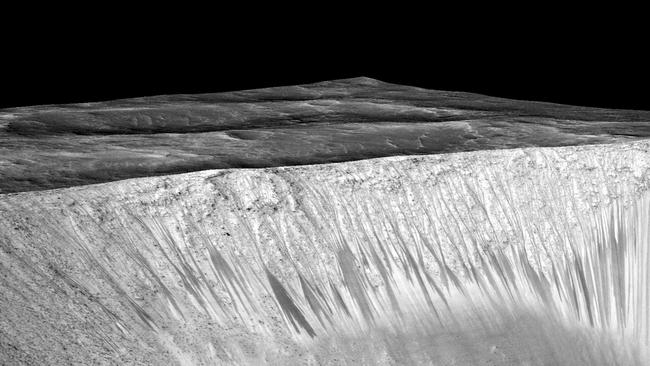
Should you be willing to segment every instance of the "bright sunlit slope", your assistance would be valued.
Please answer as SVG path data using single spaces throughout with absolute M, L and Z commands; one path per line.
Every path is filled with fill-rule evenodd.
M 423 156 L 393 157 L 335 164 L 259 169 L 217 170 L 130 180 L 58 190 L 0 195 L 0 363 L 51 364 L 297 364 L 415 364 L 468 365 L 484 364 L 644 365 L 649 332 L 648 299 L 650 143 L 643 141 L 624 144 L 501 150 Z

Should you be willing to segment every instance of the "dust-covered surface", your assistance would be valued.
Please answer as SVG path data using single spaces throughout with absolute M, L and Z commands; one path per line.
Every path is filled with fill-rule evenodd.
M 567 146 L 631 141 L 650 137 L 650 111 L 612 110 L 503 99 L 467 93 L 430 90 L 386 83 L 368 78 L 355 78 L 304 85 L 212 94 L 157 96 L 103 102 L 26 107 L 0 110 L 0 193 L 40 190 L 75 186 L 137 177 L 154 176 L 212 169 L 267 167 L 338 162 L 399 155 L 430 154 L 539 146 Z
M 649 188 L 650 143 L 643 141 L 625 144 L 502 150 L 423 156 L 382 158 L 347 163 L 261 169 L 212 170 L 169 176 L 137 179 L 58 190 L 0 195 L 0 363 L 51 364 L 211 364 L 244 362 L 249 364 L 340 363 L 428 363 L 437 349 L 439 364 L 540 364 L 554 360 L 587 364 L 620 360 L 625 364 L 635 364 L 635 356 L 604 336 L 583 335 L 596 325 L 582 322 L 583 302 L 558 306 L 568 317 L 557 320 L 558 326 L 538 314 L 522 315 L 527 321 L 500 322 L 488 328 L 472 322 L 457 324 L 452 321 L 453 313 L 465 314 L 472 308 L 462 300 L 470 293 L 483 291 L 480 274 L 493 252 L 501 266 L 508 248 L 517 248 L 517 263 L 526 263 L 523 278 L 538 270 L 534 278 L 551 278 L 565 258 L 592 258 L 570 250 L 567 243 L 586 246 L 593 237 L 587 234 L 612 202 L 623 207 L 634 206 Z M 584 345 L 588 355 L 582 358 L 561 350 L 567 343 Z M 574 284 L 569 268 L 561 291 Z M 525 292 L 544 293 L 545 284 Z M 537 349 L 541 338 L 550 348 Z

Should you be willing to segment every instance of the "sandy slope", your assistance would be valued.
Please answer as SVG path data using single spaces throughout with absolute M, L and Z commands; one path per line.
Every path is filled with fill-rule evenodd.
M 0 195 L 0 363 L 85 364 L 89 363 L 204 364 L 240 361 L 277 363 L 320 360 L 318 353 L 337 354 L 321 342 L 383 329 L 407 330 L 405 338 L 427 339 L 405 324 L 433 322 L 433 310 L 442 305 L 433 288 L 452 281 L 438 261 L 445 256 L 449 268 L 462 281 L 469 275 L 463 268 L 477 259 L 475 251 L 513 246 L 530 248 L 530 263 L 544 272 L 552 259 L 567 256 L 566 240 L 587 241 L 578 224 L 588 222 L 594 213 L 615 201 L 626 205 L 636 201 L 650 187 L 649 141 L 605 145 L 501 150 L 421 156 L 393 157 L 335 164 L 259 169 L 211 170 L 169 176 L 145 178 L 48 191 Z M 477 359 L 498 364 L 535 355 L 535 335 L 513 338 L 478 333 L 471 346 L 463 347 L 456 336 L 433 337 L 448 351 L 458 347 L 459 363 L 471 364 Z M 398 350 L 368 351 L 385 353 L 384 362 L 400 362 Z M 548 256 L 537 256 L 542 245 L 551 251 Z M 460 242 L 464 251 L 456 254 Z

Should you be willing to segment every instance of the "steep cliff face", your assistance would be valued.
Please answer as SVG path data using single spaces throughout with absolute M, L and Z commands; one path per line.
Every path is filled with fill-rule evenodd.
M 536 354 L 533 338 L 545 336 L 543 330 L 511 342 L 504 322 L 494 328 L 477 327 L 482 323 L 457 321 L 480 313 L 521 307 L 534 312 L 538 303 L 553 311 L 549 318 L 574 330 L 576 324 L 605 329 L 608 334 L 648 332 L 631 324 L 647 318 L 638 284 L 598 278 L 584 267 L 599 261 L 622 272 L 647 268 L 642 256 L 636 266 L 621 268 L 609 253 L 619 233 L 628 233 L 628 242 L 640 243 L 647 233 L 634 231 L 647 215 L 645 196 L 650 184 L 650 142 L 609 145 L 503 150 L 413 157 L 394 157 L 336 164 L 260 169 L 215 170 L 63 189 L 0 196 L 0 360 L 5 363 L 91 363 L 207 364 L 223 362 L 275 363 L 331 361 L 331 357 L 355 357 L 358 362 L 390 362 L 405 356 L 396 346 L 378 350 L 359 339 L 374 339 L 379 345 L 397 331 L 403 342 L 426 349 L 423 339 L 436 339 L 448 353 L 461 345 L 443 329 L 473 327 L 474 345 L 495 338 L 502 353 L 486 348 L 459 351 L 471 365 L 472 356 L 496 359 L 518 347 L 533 347 L 525 357 L 560 357 Z M 620 226 L 607 224 L 611 207 L 617 207 Z M 634 302 L 635 316 L 617 313 L 619 307 L 631 308 Z M 539 326 L 537 313 L 523 334 Z M 629 295 L 610 292 L 622 285 Z M 517 292 L 528 301 L 513 301 Z M 358 356 L 348 347 L 358 344 Z M 585 298 L 568 301 L 575 293 Z M 496 329 L 494 338 L 486 329 Z M 590 300 L 596 292 L 601 300 Z
M 558 268 L 591 258 L 584 248 L 594 247 L 608 207 L 638 207 L 650 184 L 650 142 L 594 146 L 503 150 L 416 157 L 396 157 L 337 164 L 261 169 L 217 170 L 125 181 L 67 189 L 0 196 L 0 354 L 4 363 L 82 363 L 93 362 L 166 364 L 179 363 L 321 361 L 343 350 L 361 339 L 386 340 L 375 332 L 398 332 L 425 350 L 424 338 L 447 339 L 449 353 L 458 345 L 439 329 L 449 329 L 455 317 L 469 315 L 470 303 L 488 303 L 480 293 L 487 290 L 506 309 L 514 285 L 541 278 L 541 282 L 525 292 L 525 298 L 553 303 L 562 319 L 590 325 L 583 313 L 589 308 L 591 326 L 633 332 L 619 316 L 606 323 L 595 321 L 591 309 L 600 306 L 603 320 L 615 309 L 577 300 L 570 304 L 557 299 L 535 299 L 546 292 L 572 294 L 596 291 L 597 285 L 569 288 L 580 277 L 574 266 L 557 279 Z M 386 363 L 401 357 L 388 349 L 382 358 Z M 484 357 L 501 357 L 499 352 L 465 351 L 460 354 L 485 353 Z M 487 328 L 478 327 L 470 334 L 483 334 Z

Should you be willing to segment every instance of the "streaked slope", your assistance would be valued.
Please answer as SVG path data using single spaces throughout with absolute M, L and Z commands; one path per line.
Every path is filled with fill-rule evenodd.
M 647 334 L 647 246 L 649 142 L 542 149 L 518 149 L 416 157 L 397 157 L 339 164 L 265 169 L 208 171 L 164 177 L 141 179 L 61 190 L 0 196 L 0 348 L 3 362 L 62 364 L 95 362 L 164 364 L 173 363 L 204 364 L 237 362 L 283 364 L 307 360 L 351 364 L 379 362 L 461 364 L 517 362 L 578 364 L 638 364 Z M 582 354 L 568 351 L 567 344 L 584 345 Z

